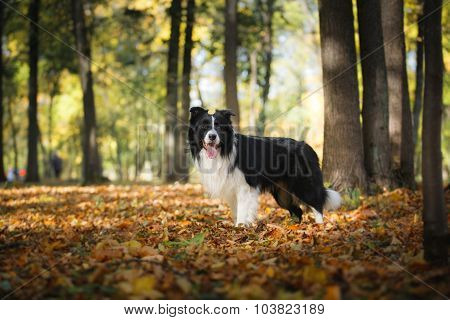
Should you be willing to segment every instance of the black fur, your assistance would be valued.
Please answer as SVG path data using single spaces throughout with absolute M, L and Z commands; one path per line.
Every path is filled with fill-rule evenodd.
M 233 114 L 227 110 L 220 110 L 211 115 L 216 119 L 215 128 L 220 137 L 220 152 L 222 157 L 230 157 L 233 149 L 233 143 L 236 148 L 236 156 L 234 164 L 230 167 L 230 171 L 237 168 L 243 172 L 246 182 L 252 187 L 257 188 L 263 192 L 270 192 L 280 206 L 301 219 L 302 211 L 299 206 L 300 201 L 322 213 L 327 196 L 317 155 L 313 149 L 303 141 L 299 142 L 293 139 L 249 136 L 240 134 L 234 132 L 230 118 Z M 211 117 L 205 109 L 192 107 L 189 134 L 189 143 L 192 157 L 198 160 L 199 154 L 203 147 L 202 139 L 207 131 L 211 129 Z

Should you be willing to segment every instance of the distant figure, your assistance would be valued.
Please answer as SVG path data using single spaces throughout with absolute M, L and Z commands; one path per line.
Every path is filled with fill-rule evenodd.
M 13 182 L 15 181 L 17 176 L 18 176 L 17 170 L 12 169 L 14 168 L 9 168 L 7 175 L 7 181 L 9 182 Z
M 53 170 L 54 174 L 57 179 L 59 179 L 62 171 L 62 160 L 55 151 L 54 153 L 52 153 L 50 160 L 51 166 Z

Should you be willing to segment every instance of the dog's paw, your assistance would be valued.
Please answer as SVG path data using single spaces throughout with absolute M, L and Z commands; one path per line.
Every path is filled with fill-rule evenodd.
M 322 224 L 324 223 L 323 219 L 323 215 L 319 213 L 320 214 L 316 214 L 315 217 L 315 222 L 318 224 Z
M 253 225 L 254 221 L 238 221 L 235 223 L 235 227 L 249 227 Z

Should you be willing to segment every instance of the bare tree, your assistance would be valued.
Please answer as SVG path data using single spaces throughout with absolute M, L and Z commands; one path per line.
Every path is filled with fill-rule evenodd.
M 82 136 L 83 162 L 83 177 L 84 183 L 94 183 L 101 180 L 102 172 L 101 163 L 98 150 L 97 139 L 96 109 L 95 104 L 92 73 L 91 68 L 91 51 L 86 28 L 85 19 L 84 5 L 82 0 L 71 0 L 75 37 L 79 60 L 79 73 L 83 95 L 84 124 Z
M 180 140 L 178 143 L 179 151 L 181 162 L 179 168 L 182 180 L 187 181 L 189 178 L 189 170 L 186 144 L 187 142 L 187 125 L 189 122 L 190 95 L 191 87 L 190 83 L 191 79 L 192 59 L 193 40 L 192 36 L 195 18 L 195 0 L 187 0 L 186 20 L 185 37 L 183 59 L 182 82 L 182 102 L 181 119 L 183 123 L 181 125 L 182 129 L 179 136 Z
M 381 22 L 381 9 L 379 0 L 357 0 L 358 14 L 360 47 L 362 63 L 363 87 L 363 107 L 362 112 L 363 124 L 362 128 L 363 132 L 364 156 L 365 166 L 369 179 L 380 187 L 391 187 L 390 151 L 388 126 L 389 126 L 388 92 L 385 57 L 383 50 L 376 50 L 383 45 L 383 36 Z
M 352 4 L 352 0 L 319 0 L 319 9 L 322 67 L 323 73 L 325 113 L 323 164 L 323 169 L 325 180 L 330 182 L 340 189 L 358 187 L 365 190 L 366 184 L 366 176 L 363 159 L 363 147 L 359 107 L 358 86 L 356 68 L 356 59 Z
M 412 125 L 407 78 L 406 65 L 405 40 L 403 32 L 403 21 L 404 17 L 403 6 L 403 0 L 381 0 L 382 16 L 383 34 L 385 43 L 385 53 L 388 79 L 389 99 L 389 129 L 391 145 L 392 163 L 398 179 L 399 184 L 413 188 L 415 184 L 414 177 L 414 153 L 412 131 Z
M 26 182 L 39 182 L 38 152 L 38 138 L 39 132 L 37 114 L 37 109 L 38 103 L 37 99 L 38 91 L 38 68 L 39 46 L 39 29 L 37 25 L 39 18 L 39 14 L 40 0 L 31 0 L 29 7 L 28 17 L 30 20 L 29 43 L 29 70 L 28 93 L 29 106 L 28 107 L 28 144 L 27 165 Z
M 448 232 L 447 213 L 445 208 L 442 173 L 441 135 L 443 98 L 443 72 L 442 35 L 441 19 L 442 11 L 442 0 L 425 0 L 424 15 L 428 17 L 424 22 L 425 68 L 425 77 L 423 123 L 422 144 L 422 167 L 424 207 L 423 211 L 424 231 L 424 244 L 425 258 L 430 261 L 443 263 L 447 263 L 447 243 Z
M 172 182 L 177 180 L 178 169 L 177 166 L 179 160 L 178 148 L 176 138 L 177 123 L 178 85 L 178 70 L 179 48 L 181 13 L 181 0 L 172 0 L 171 6 L 169 10 L 169 14 L 171 18 L 171 29 L 169 42 L 166 87 L 166 104 L 165 127 L 165 180 L 168 182 Z
M 0 2 L 0 182 L 6 181 L 4 162 L 3 138 L 3 117 L 4 113 L 3 102 L 3 76 L 4 72 L 3 67 L 3 36 L 4 14 L 4 6 L 3 2 Z
M 225 87 L 225 99 L 226 107 L 234 112 L 236 116 L 234 119 L 235 126 L 239 127 L 240 120 L 239 111 L 239 106 L 237 86 L 237 47 L 238 43 L 237 36 L 237 4 L 238 0 L 225 0 L 225 43 L 224 47 L 225 55 L 225 65 L 224 69 Z

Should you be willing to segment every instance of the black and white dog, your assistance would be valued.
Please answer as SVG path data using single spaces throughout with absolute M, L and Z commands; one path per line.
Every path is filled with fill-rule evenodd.
M 210 115 L 207 110 L 199 107 L 192 107 L 190 111 L 190 126 L 188 136 L 191 154 L 200 173 L 202 183 L 209 195 L 225 200 L 231 208 L 234 223 L 248 225 L 256 220 L 258 205 L 258 197 L 261 192 L 270 192 L 280 206 L 296 216 L 301 220 L 303 210 L 298 206 L 302 203 L 311 208 L 315 215 L 315 223 L 323 223 L 323 209 L 337 209 L 340 205 L 341 199 L 339 193 L 329 189 L 325 189 L 317 155 L 313 149 L 306 143 L 287 138 L 279 138 L 248 136 L 236 133 L 233 129 L 231 118 L 234 114 L 228 110 L 220 110 Z

